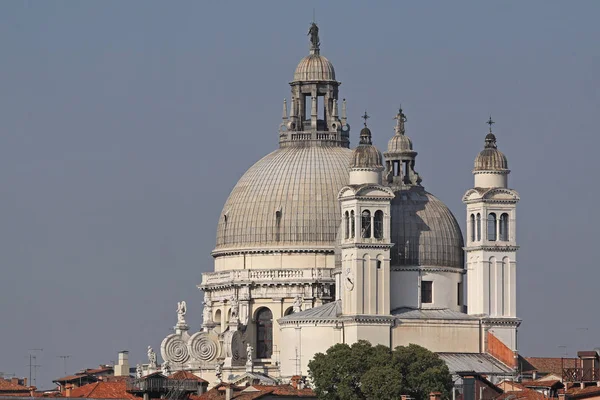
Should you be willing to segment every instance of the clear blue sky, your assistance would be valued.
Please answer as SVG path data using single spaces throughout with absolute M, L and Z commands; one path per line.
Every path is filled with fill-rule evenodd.
M 518 314 L 524 321 L 520 329 L 520 353 L 533 356 L 560 356 L 564 344 L 570 354 L 596 346 L 600 327 L 597 312 L 599 271 L 596 249 L 600 224 L 597 151 L 600 147 L 598 130 L 600 51 L 600 1 L 413 2 L 172 2 L 144 1 L 60 2 L 6 1 L 0 3 L 0 257 L 2 272 L 0 283 L 0 371 L 27 377 L 28 348 L 44 348 L 39 357 L 38 386 L 49 388 L 51 379 L 63 374 L 61 355 L 69 355 L 68 372 L 117 359 L 118 350 L 129 349 L 132 363 L 144 361 L 148 344 L 156 349 L 176 320 L 176 302 L 187 300 L 189 323 L 197 330 L 201 320 L 200 274 L 211 269 L 217 219 L 229 191 L 247 168 L 276 147 L 282 99 L 289 96 L 289 85 L 296 64 L 308 51 L 307 31 L 315 7 L 323 52 L 334 64 L 353 127 L 360 126 L 360 115 L 367 108 L 376 144 L 382 149 L 393 132 L 395 113 L 400 102 L 408 116 L 407 131 L 418 151 L 417 168 L 427 189 L 445 201 L 464 227 L 463 193 L 472 185 L 472 161 L 483 145 L 488 115 L 492 115 L 500 149 L 507 154 L 512 172 L 509 184 L 522 194 L 518 210 Z

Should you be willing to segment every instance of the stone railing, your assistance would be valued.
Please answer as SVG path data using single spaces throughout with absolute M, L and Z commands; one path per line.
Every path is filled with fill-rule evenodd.
M 202 274 L 202 282 L 201 286 L 207 286 L 250 282 L 259 283 L 263 283 L 293 281 L 310 282 L 320 280 L 333 280 L 331 268 L 310 268 L 308 269 L 270 269 L 248 270 L 237 270 L 206 273 Z

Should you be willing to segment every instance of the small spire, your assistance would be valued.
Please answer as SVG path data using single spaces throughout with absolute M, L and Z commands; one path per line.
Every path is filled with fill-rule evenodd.
M 338 116 L 338 100 L 336 99 L 334 99 L 333 104 L 332 117 L 337 118 Z
M 283 120 L 287 120 L 288 119 L 287 106 L 287 101 L 284 97 L 283 104 L 283 111 L 282 118 Z
M 366 109 L 364 114 L 361 118 L 365 119 L 364 120 L 364 126 L 367 127 L 367 119 L 371 118 L 370 117 L 367 113 Z
M 347 105 L 345 97 L 343 100 L 342 107 L 342 124 L 346 125 L 347 119 Z
M 495 122 L 492 120 L 491 115 L 490 116 L 487 122 L 485 123 L 489 125 L 489 133 L 492 133 L 492 126 Z
M 404 135 L 405 133 L 405 125 L 404 125 L 407 120 L 406 116 L 403 112 L 401 105 L 400 104 L 399 110 L 397 114 L 394 118 L 397 122 L 396 123 L 395 131 L 396 135 Z

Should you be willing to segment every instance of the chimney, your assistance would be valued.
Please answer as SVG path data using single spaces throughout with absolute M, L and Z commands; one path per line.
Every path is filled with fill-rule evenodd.
M 301 379 L 301 376 L 297 375 L 295 375 L 291 377 L 290 383 L 293 388 L 298 389 L 298 385 Z
M 114 376 L 129 376 L 130 368 L 128 358 L 128 351 L 122 351 L 118 353 L 118 364 L 114 366 Z
M 441 392 L 431 392 L 429 395 L 429 399 L 432 400 L 441 400 Z
M 11 383 L 15 385 L 19 385 L 19 378 L 15 377 L 12 377 L 11 379 Z
M 71 397 L 71 390 L 73 386 L 72 384 L 65 384 L 64 389 L 65 387 L 65 397 Z
M 230 385 L 229 385 L 225 387 L 225 399 L 228 400 L 232 400 L 233 396 L 233 391 L 234 393 L 233 387 Z

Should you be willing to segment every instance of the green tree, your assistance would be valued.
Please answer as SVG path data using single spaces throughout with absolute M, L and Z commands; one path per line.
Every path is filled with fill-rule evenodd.
M 452 387 L 452 380 L 447 366 L 437 355 L 422 347 L 412 344 L 406 347 L 399 346 L 393 351 L 383 345 L 373 346 L 368 341 L 360 341 L 350 346 L 343 344 L 337 344 L 328 349 L 326 353 L 318 353 L 309 363 L 309 374 L 319 399 L 331 400 L 378 399 L 398 399 L 403 394 L 408 394 L 419 400 L 427 399 L 431 391 L 438 391 L 442 393 L 443 398 L 449 398 Z

